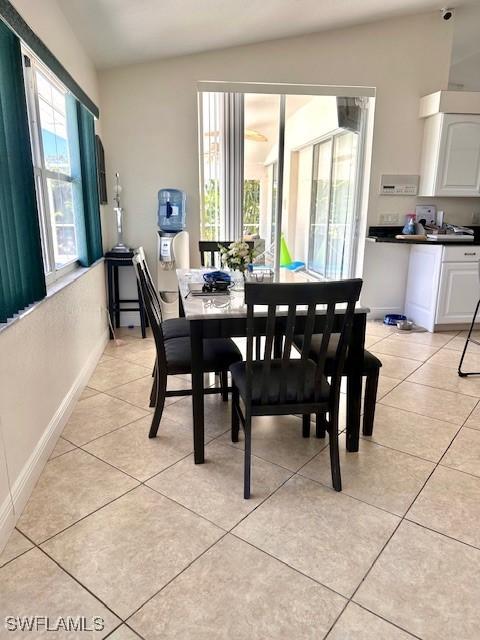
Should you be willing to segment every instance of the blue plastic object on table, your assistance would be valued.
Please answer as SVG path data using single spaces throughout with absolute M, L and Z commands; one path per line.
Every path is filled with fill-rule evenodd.
M 230 285 L 231 281 L 231 277 L 228 273 L 221 271 L 215 271 L 211 272 L 203 273 L 203 278 L 205 282 L 209 284 L 213 284 L 217 282 L 224 282 Z

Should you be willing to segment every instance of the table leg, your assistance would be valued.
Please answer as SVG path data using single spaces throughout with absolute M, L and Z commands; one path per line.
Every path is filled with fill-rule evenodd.
M 109 327 L 109 331 L 110 339 L 113 339 L 114 337 L 112 330 L 113 325 L 114 321 L 114 309 L 113 286 L 113 268 L 111 264 L 107 260 L 107 282 L 108 304 L 108 312 L 110 320 Z
M 359 438 L 361 415 L 361 403 L 362 377 L 357 375 L 350 375 L 347 379 L 347 414 L 346 418 L 347 422 L 346 447 L 348 452 L 357 452 L 359 448 Z
M 119 290 L 119 271 L 118 266 L 115 265 L 113 268 L 114 292 L 114 298 L 115 304 L 114 308 L 115 312 L 115 328 L 120 328 L 120 305 L 119 301 L 120 297 Z
M 204 391 L 203 368 L 203 324 L 201 320 L 191 320 L 190 325 L 191 352 L 192 390 L 193 424 L 194 454 L 195 465 L 204 463 Z
M 179 289 L 178 293 L 179 307 L 179 317 L 185 317 L 185 313 L 184 308 L 182 296 Z
M 359 447 L 359 442 L 361 406 L 362 379 L 366 318 L 366 314 L 355 314 L 352 331 L 351 342 L 349 350 L 349 358 L 351 358 L 351 374 L 348 378 L 347 383 L 347 414 L 346 447 L 347 451 L 352 452 L 358 451 Z

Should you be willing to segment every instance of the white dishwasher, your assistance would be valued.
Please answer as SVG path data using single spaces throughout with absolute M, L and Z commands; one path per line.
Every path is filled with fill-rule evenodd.
M 476 304 L 480 296 L 479 262 L 480 256 L 480 246 L 464 245 L 446 246 L 419 244 L 411 246 L 405 302 L 405 314 L 417 324 L 431 331 L 444 329 L 467 328 L 471 321 Z

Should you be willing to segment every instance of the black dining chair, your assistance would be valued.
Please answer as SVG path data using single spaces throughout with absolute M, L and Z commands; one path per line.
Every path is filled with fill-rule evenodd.
M 201 264 L 202 267 L 221 267 L 220 252 L 220 246 L 228 248 L 232 241 L 199 241 L 199 248 Z M 251 251 L 253 251 L 255 242 L 251 241 L 245 241 Z M 209 260 L 205 259 L 209 256 Z
M 144 259 L 137 253 L 132 259 L 156 346 L 156 357 L 152 392 L 153 404 L 155 408 L 149 434 L 150 439 L 156 437 L 164 407 L 166 397 L 192 395 L 192 390 L 188 389 L 171 391 L 167 389 L 167 381 L 168 375 L 191 374 L 191 345 L 189 336 L 165 339 L 163 331 L 163 324 L 161 320 L 161 313 L 155 288 L 151 284 L 146 272 Z M 219 372 L 224 373 L 228 371 L 230 365 L 242 359 L 241 352 L 231 339 L 223 338 L 204 339 L 204 350 L 203 373 Z M 211 387 L 203 390 L 205 394 L 224 393 L 224 388 Z
M 382 364 L 381 360 L 365 349 L 363 353 L 362 375 L 365 379 L 363 426 L 362 431 L 364 436 L 371 436 L 373 431 L 379 375 Z M 328 378 L 334 370 L 335 366 L 336 348 L 339 338 L 339 334 L 333 334 L 330 340 L 325 363 L 325 374 Z M 311 341 L 309 357 L 315 361 L 319 359 L 322 340 L 322 334 L 313 334 Z M 325 422 L 324 414 L 316 415 L 316 437 L 320 438 L 325 437 Z M 352 360 L 348 358 L 348 349 L 342 375 L 347 378 L 347 392 L 353 365 Z M 294 346 L 301 352 L 305 338 L 301 335 L 296 335 L 294 339 Z M 310 420 L 304 420 L 304 437 L 310 437 Z
M 164 340 L 168 340 L 173 338 L 190 337 L 190 323 L 185 317 L 163 319 L 160 297 L 153 281 L 146 259 L 143 247 L 139 247 L 136 251 L 137 254 L 143 262 L 143 266 L 149 286 L 154 296 L 156 306 L 158 309 L 162 324 L 162 328 Z M 228 401 L 228 371 L 220 371 L 215 373 L 220 377 L 220 384 L 222 388 L 222 400 Z M 155 388 L 153 385 L 150 401 L 150 407 L 155 407 Z M 155 368 L 152 373 L 154 377 Z
M 142 267 L 149 287 L 155 296 L 155 301 L 159 311 L 162 324 L 162 329 L 165 341 L 172 338 L 187 337 L 190 335 L 190 329 L 188 320 L 185 318 L 170 318 L 163 320 L 160 299 L 150 271 L 148 265 L 143 247 L 140 247 L 134 251 L 142 262 Z
M 332 481 L 335 490 L 341 491 L 341 480 L 338 441 L 338 419 L 341 377 L 352 328 L 355 305 L 359 298 L 362 279 L 316 283 L 264 284 L 245 283 L 245 300 L 247 307 L 247 360 L 236 363 L 230 367 L 232 378 L 232 441 L 237 442 L 241 422 L 245 435 L 244 498 L 250 498 L 251 450 L 251 430 L 252 418 L 256 416 L 301 414 L 308 417 L 312 414 L 329 416 L 325 420 L 325 426 L 329 434 L 329 439 Z M 325 367 L 330 338 L 333 331 L 339 334 L 333 368 L 328 383 Z M 315 363 L 310 357 L 311 338 L 321 325 L 322 335 L 319 357 Z M 291 355 L 295 335 L 304 335 L 300 358 L 294 360 Z M 254 343 L 259 341 L 265 335 L 263 358 L 259 359 Z M 263 316 L 255 313 L 255 307 L 263 307 Z M 277 353 L 272 355 L 272 347 L 277 343 Z M 324 305 L 323 311 L 317 311 L 317 305 Z M 240 398 L 244 405 L 244 413 L 241 407 Z M 268 313 L 265 318 L 265 305 Z M 321 313 L 322 319 L 316 316 Z

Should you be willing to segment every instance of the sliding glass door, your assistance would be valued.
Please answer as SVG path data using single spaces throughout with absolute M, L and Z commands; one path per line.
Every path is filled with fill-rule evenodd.
M 310 238 L 308 256 L 308 269 L 327 279 L 342 279 L 351 275 L 353 242 L 355 231 L 355 206 L 358 139 L 358 133 L 342 132 L 314 145 L 313 150 L 313 165 L 312 194 L 310 220 Z
M 318 88 L 320 95 L 313 93 L 274 93 L 268 84 L 263 92 L 241 84 L 226 85 L 223 91 L 210 91 L 223 83 L 199 83 L 209 87 L 200 91 L 200 137 L 202 200 L 201 238 L 212 240 L 236 240 L 242 237 L 254 241 L 263 261 L 271 266 L 307 270 L 312 276 L 322 279 L 337 279 L 354 276 L 356 239 L 363 185 L 364 129 L 369 98 L 343 97 L 325 93 L 325 88 Z

